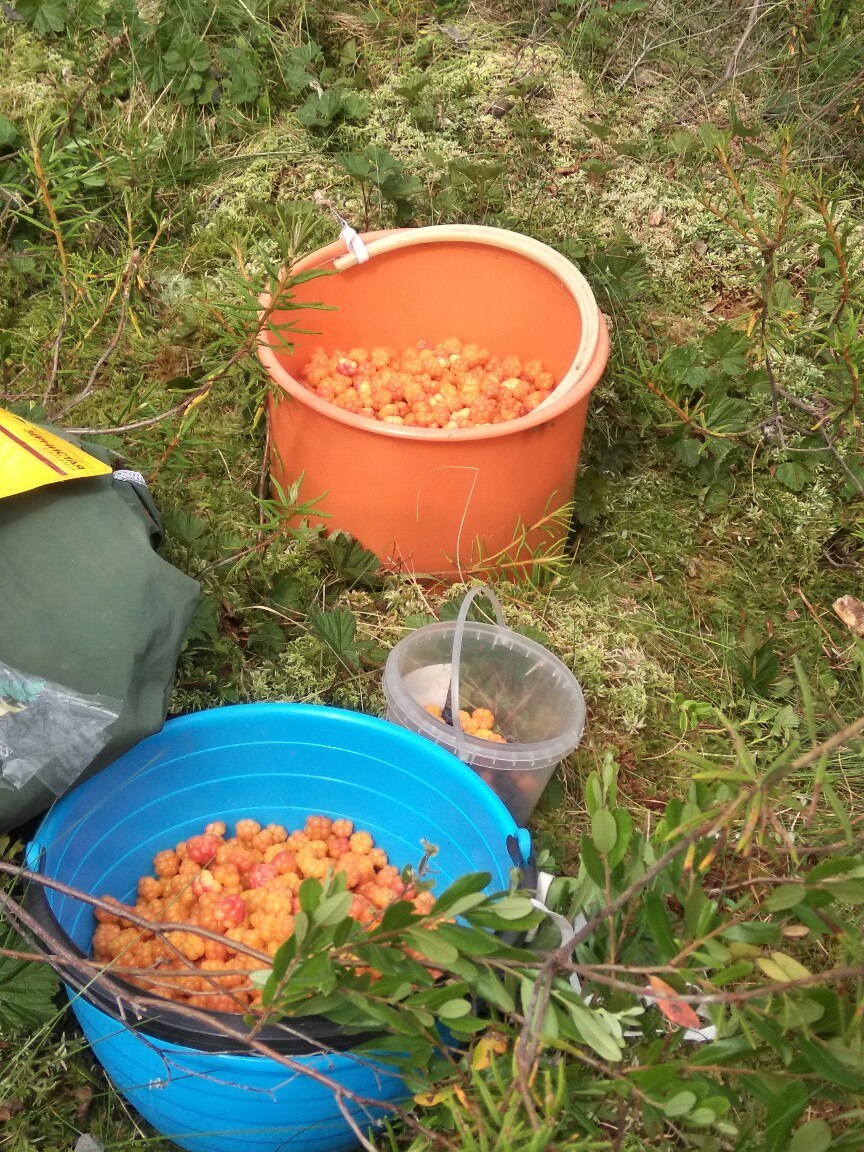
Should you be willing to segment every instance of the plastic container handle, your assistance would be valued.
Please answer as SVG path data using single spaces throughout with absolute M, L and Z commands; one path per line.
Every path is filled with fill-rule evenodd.
M 456 740 L 457 753 L 460 760 L 467 762 L 469 753 L 459 714 L 460 708 L 459 681 L 460 677 L 461 653 L 465 626 L 470 607 L 479 594 L 484 594 L 493 607 L 497 623 L 502 629 L 506 627 L 502 605 L 493 590 L 485 585 L 480 585 L 471 590 L 464 598 L 456 621 L 451 657 L 451 676 L 449 694 L 451 702 L 452 724 Z

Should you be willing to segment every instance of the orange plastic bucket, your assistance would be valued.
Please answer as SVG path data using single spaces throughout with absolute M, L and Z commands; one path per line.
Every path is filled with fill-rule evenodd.
M 275 310 L 258 346 L 261 361 L 277 386 L 271 399 L 271 475 L 284 489 L 303 476 L 300 500 L 313 500 L 321 516 L 309 521 L 349 532 L 389 567 L 423 575 L 455 577 L 483 568 L 519 569 L 542 538 L 548 544 L 562 539 L 567 527 L 548 518 L 572 499 L 590 394 L 608 362 L 609 342 L 604 319 L 596 312 L 584 321 L 586 291 L 590 309 L 597 309 L 585 284 L 580 298 L 566 272 L 551 271 L 534 257 L 564 259 L 539 242 L 515 238 L 527 251 L 504 250 L 495 244 L 515 234 L 479 227 L 459 227 L 459 240 L 429 236 L 442 242 L 413 244 L 413 237 L 435 229 L 363 235 L 373 253 L 379 238 L 411 235 L 411 245 L 371 256 L 367 262 L 298 285 L 290 291 L 293 304 L 323 304 L 334 310 L 302 312 Z M 450 336 L 481 344 L 497 355 L 541 360 L 562 384 L 543 405 L 516 421 L 467 429 L 424 429 L 379 423 L 347 412 L 317 397 L 297 381 L 313 350 L 383 345 L 401 349 L 422 339 L 435 343 Z M 298 261 L 292 272 L 329 268 L 347 252 L 341 240 Z M 278 326 L 297 320 L 314 334 L 290 334 L 294 347 L 286 347 Z M 583 330 L 590 319 L 595 342 L 586 354 Z

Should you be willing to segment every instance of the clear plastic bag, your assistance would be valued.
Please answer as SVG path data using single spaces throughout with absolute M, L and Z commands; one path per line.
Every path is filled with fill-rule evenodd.
M 20 672 L 0 662 L 0 783 L 17 790 L 35 778 L 57 795 L 63 794 L 79 777 L 108 742 L 110 728 L 120 714 L 121 702 L 100 696 L 85 696 L 72 692 L 61 685 Z

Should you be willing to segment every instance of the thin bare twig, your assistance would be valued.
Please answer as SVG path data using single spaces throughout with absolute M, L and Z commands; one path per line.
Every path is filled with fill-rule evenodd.
M 37 134 L 31 129 L 30 138 L 34 169 L 42 201 L 48 214 L 58 253 L 60 265 L 60 287 L 62 302 L 62 311 L 52 348 L 51 365 L 42 401 L 43 405 L 47 405 L 56 384 L 59 367 L 60 347 L 68 321 L 69 311 L 69 263 L 59 219 L 52 201 L 43 163 L 41 150 Z
M 722 76 L 705 94 L 706 98 L 716 93 L 730 80 L 735 76 L 739 57 L 751 34 L 756 24 L 763 5 L 763 0 L 754 0 L 751 6 L 747 22 L 740 38 L 736 44 L 728 60 Z
M 74 118 L 81 106 L 85 97 L 92 88 L 101 82 L 115 53 L 123 43 L 125 39 L 121 34 L 111 39 L 106 50 L 91 73 L 87 81 L 81 89 L 69 109 L 65 123 L 60 127 L 56 138 L 58 143 L 62 142 L 72 125 Z
M 118 321 L 114 334 L 93 367 L 84 389 L 58 412 L 55 418 L 60 419 L 90 396 L 95 389 L 97 379 L 102 369 L 118 345 L 125 325 L 129 300 L 140 262 L 140 251 L 136 248 L 131 252 L 128 264 L 122 278 L 121 301 Z
M 259 523 L 256 536 L 256 541 L 259 546 L 264 540 L 265 502 L 269 486 L 270 476 L 271 421 L 269 403 L 265 402 L 265 434 L 261 468 L 259 477 L 258 492 L 259 509 L 258 513 Z
M 829 452 L 845 475 L 860 499 L 864 499 L 864 487 L 858 477 L 848 465 L 839 451 L 833 438 L 825 426 L 825 419 L 810 405 L 782 389 L 779 389 L 779 393 L 789 405 L 817 419 L 812 429 L 820 434 Z

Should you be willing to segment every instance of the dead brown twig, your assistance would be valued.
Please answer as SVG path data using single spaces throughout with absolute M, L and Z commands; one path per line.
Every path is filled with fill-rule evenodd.
M 31 128 L 30 139 L 34 169 L 42 201 L 47 212 L 58 253 L 60 265 L 60 287 L 62 302 L 62 312 L 52 347 L 51 364 L 42 402 L 43 406 L 47 404 L 55 387 L 59 368 L 60 347 L 68 321 L 70 303 L 69 296 L 69 284 L 70 274 L 68 257 L 63 239 L 61 226 L 51 197 L 42 159 L 42 154 L 37 134 Z
M 706 98 L 711 96 L 721 89 L 729 80 L 733 79 L 737 72 L 737 64 L 741 53 L 756 26 L 763 4 L 763 0 L 753 0 L 745 27 L 728 60 L 722 76 L 705 94 Z
M 117 347 L 125 326 L 130 296 L 140 264 L 140 251 L 135 247 L 130 254 L 129 260 L 120 282 L 121 288 L 120 312 L 116 328 L 108 344 L 96 361 L 84 389 L 57 413 L 56 418 L 60 419 L 90 396 L 95 389 L 98 377 L 102 369 Z

